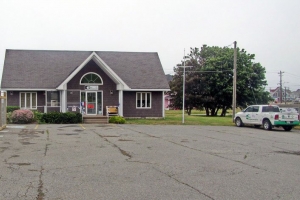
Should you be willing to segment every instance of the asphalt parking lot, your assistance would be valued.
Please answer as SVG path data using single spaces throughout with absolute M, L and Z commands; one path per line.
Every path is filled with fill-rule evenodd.
M 0 190 L 1 194 L 0 199 L 53 199 L 57 200 L 68 199 L 196 199 L 300 199 L 299 181 L 300 177 L 300 133 L 298 129 L 287 132 L 281 130 L 265 131 L 261 129 L 211 126 L 133 125 L 41 125 L 31 124 L 11 126 L 0 132 Z

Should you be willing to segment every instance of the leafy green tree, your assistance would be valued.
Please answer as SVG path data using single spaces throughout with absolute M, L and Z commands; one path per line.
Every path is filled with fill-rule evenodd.
M 221 116 L 225 116 L 228 109 L 232 108 L 233 78 L 233 55 L 234 51 L 232 48 L 224 47 L 220 47 L 203 45 L 200 50 L 197 48 L 191 48 L 185 64 L 187 66 L 193 66 L 190 68 L 186 68 L 185 110 L 190 114 L 193 108 L 201 109 L 205 109 L 207 115 L 211 115 L 216 116 L 221 109 Z M 255 56 L 256 55 L 247 53 L 244 49 L 237 49 L 237 107 L 244 107 L 250 104 L 260 104 L 267 103 L 270 99 L 268 92 L 265 91 L 265 87 L 267 83 L 265 79 L 265 68 L 262 67 L 260 63 L 254 62 Z M 173 97 L 172 106 L 182 109 L 182 99 L 183 67 L 179 67 L 184 64 L 182 60 L 180 64 L 174 68 L 175 75 L 170 83 L 171 89 L 170 95 Z

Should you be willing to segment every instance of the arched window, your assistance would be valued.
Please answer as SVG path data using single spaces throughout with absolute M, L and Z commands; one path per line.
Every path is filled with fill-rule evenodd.
M 102 85 L 103 83 L 102 79 L 98 74 L 94 73 L 88 73 L 84 75 L 83 75 L 80 81 L 80 84 L 83 85 Z

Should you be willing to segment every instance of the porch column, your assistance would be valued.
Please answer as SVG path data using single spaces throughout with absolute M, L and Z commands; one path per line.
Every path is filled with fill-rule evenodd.
M 47 113 L 47 91 L 44 91 L 45 95 L 45 100 L 44 113 Z
M 119 90 L 119 104 L 118 111 L 120 116 L 123 116 L 123 90 Z
M 164 91 L 162 91 L 162 117 L 165 118 L 165 100 Z
M 60 108 L 61 106 L 61 112 L 65 113 L 67 110 L 67 102 L 66 101 L 67 97 L 66 93 L 67 94 L 66 90 L 61 90 L 61 103 Z

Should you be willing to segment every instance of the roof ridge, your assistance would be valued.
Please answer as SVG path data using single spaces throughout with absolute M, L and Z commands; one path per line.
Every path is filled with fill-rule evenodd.
M 101 52 L 105 53 L 103 52 L 112 53 L 158 53 L 156 52 L 152 52 L 148 51 L 150 52 L 143 51 L 139 52 L 140 51 L 106 51 L 90 50 L 55 50 L 47 49 L 49 50 L 43 49 L 6 49 L 6 51 L 32 51 L 49 52 Z

